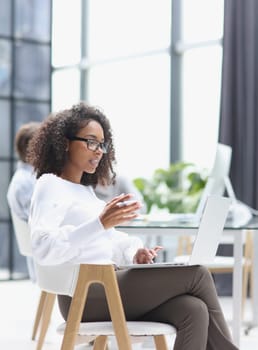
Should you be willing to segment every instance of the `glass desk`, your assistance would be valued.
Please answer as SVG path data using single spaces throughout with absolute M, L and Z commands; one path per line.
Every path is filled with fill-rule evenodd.
M 232 292 L 233 300 L 233 308 L 232 313 L 233 317 L 232 322 L 232 333 L 234 342 L 238 347 L 240 344 L 240 338 L 242 322 L 241 310 L 242 298 L 242 267 L 243 247 L 245 232 L 249 230 L 253 231 L 254 249 L 254 260 L 253 264 L 254 268 L 254 280 L 253 303 L 253 319 L 251 327 L 258 325 L 258 232 L 258 218 L 256 217 L 245 224 L 238 225 L 237 222 L 229 221 L 225 224 L 223 235 L 231 235 L 233 239 L 234 258 L 233 277 L 233 288 Z M 117 229 L 130 234 L 141 235 L 145 235 L 159 237 L 166 235 L 195 235 L 198 228 L 198 223 L 193 223 L 187 222 L 183 223 L 175 220 L 156 220 L 154 221 L 147 218 L 140 220 L 134 220 L 126 225 L 118 226 Z

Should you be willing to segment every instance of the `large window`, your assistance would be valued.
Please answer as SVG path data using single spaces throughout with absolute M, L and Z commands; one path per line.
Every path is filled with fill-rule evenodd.
M 52 82 L 52 110 L 56 111 L 68 107 L 77 102 L 81 99 L 80 82 L 82 72 L 80 64 L 81 62 L 81 15 L 81 0 L 75 0 L 71 1 L 67 0 L 53 0 L 52 21 L 52 63 L 53 67 Z
M 182 0 L 181 16 L 181 38 L 177 44 L 177 49 L 182 58 L 182 90 L 181 94 L 182 108 L 181 120 L 182 122 L 182 139 L 181 141 L 183 158 L 206 167 L 210 167 L 213 161 L 213 157 L 218 137 L 220 95 L 222 52 L 223 18 L 224 0 Z
M 222 45 L 223 9 L 223 0 L 82 0 L 53 0 L 53 44 L 52 59 L 54 72 L 52 78 L 53 104 L 52 108 L 56 110 L 67 107 L 81 99 L 102 108 L 111 121 L 114 133 L 118 163 L 118 171 L 132 178 L 139 176 L 149 177 L 155 168 L 168 166 L 170 161 L 181 159 L 194 162 L 208 168 L 214 154 L 218 133 Z
M 51 72 L 51 0 L 31 0 L 0 0 L 0 124 L 0 209 L 0 280 L 12 278 L 23 278 L 28 276 L 25 257 L 21 256 L 18 250 L 6 198 L 8 186 L 12 175 L 16 167 L 17 158 L 14 147 L 14 136 L 21 125 L 30 121 L 40 121 L 49 113 L 51 104 L 51 86 L 50 82 Z

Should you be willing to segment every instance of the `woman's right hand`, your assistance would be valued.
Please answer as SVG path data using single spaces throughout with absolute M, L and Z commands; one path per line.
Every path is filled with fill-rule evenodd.
M 136 211 L 141 208 L 142 204 L 136 200 L 132 200 L 133 194 L 124 194 L 115 197 L 107 203 L 99 217 L 101 222 L 105 229 L 108 229 L 120 224 L 127 222 L 135 218 L 139 215 Z

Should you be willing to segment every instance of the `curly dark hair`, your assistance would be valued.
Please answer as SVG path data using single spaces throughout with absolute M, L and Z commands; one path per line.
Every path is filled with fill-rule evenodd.
M 113 166 L 115 162 L 115 153 L 111 128 L 109 121 L 103 113 L 96 107 L 90 106 L 83 102 L 78 104 L 71 107 L 73 108 L 63 110 L 55 114 L 51 114 L 43 121 L 41 126 L 31 140 L 28 151 L 28 158 L 35 170 L 37 178 L 46 173 L 51 173 L 60 176 L 67 160 L 67 139 L 76 135 L 80 129 L 86 126 L 89 122 L 94 120 L 100 124 L 103 129 L 105 142 L 109 144 L 108 152 L 104 154 L 94 174 L 84 172 L 81 179 L 81 184 L 94 186 L 98 183 L 103 184 L 109 184 L 115 182 L 115 172 Z

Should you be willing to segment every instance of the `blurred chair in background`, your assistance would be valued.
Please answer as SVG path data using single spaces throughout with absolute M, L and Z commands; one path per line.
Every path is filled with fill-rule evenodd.
M 41 291 L 40 297 L 37 310 L 33 327 L 32 336 L 32 340 L 35 340 L 40 326 L 40 332 L 37 346 L 37 350 L 41 350 L 48 327 L 55 300 L 55 295 L 53 296 L 45 291 Z M 28 223 L 25 221 L 20 219 L 15 213 L 11 211 L 12 220 L 15 234 L 18 243 L 18 247 L 21 255 L 28 257 L 32 257 L 31 244 L 31 240 L 29 228 Z M 43 308 L 48 317 L 43 318 Z

